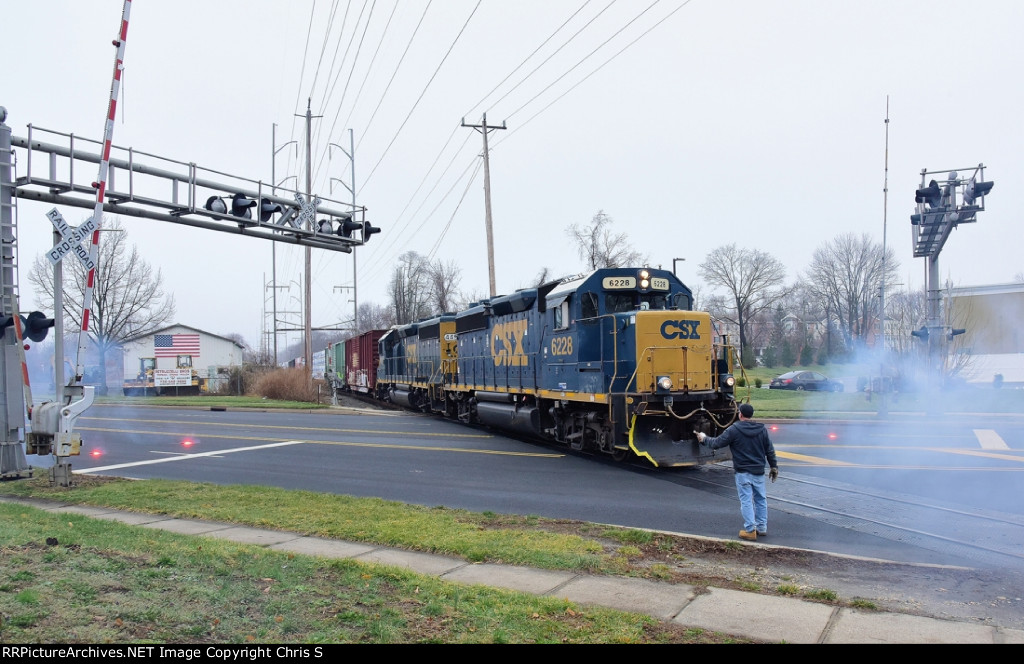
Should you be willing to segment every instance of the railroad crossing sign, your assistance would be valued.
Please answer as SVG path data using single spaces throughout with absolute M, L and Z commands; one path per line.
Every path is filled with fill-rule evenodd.
M 89 236 L 96 228 L 96 224 L 92 216 L 76 228 L 70 227 L 57 209 L 54 208 L 46 214 L 54 227 L 64 239 L 55 245 L 47 254 L 51 263 L 55 265 L 67 255 L 73 253 L 77 256 L 87 270 L 95 269 L 95 263 L 90 259 L 88 250 L 81 245 L 81 241 Z
M 321 199 L 315 196 L 311 201 L 306 202 L 300 193 L 295 193 L 295 199 L 301 207 L 295 222 L 297 228 L 304 228 L 308 226 L 312 223 L 312 218 L 315 216 L 317 207 L 321 204 Z

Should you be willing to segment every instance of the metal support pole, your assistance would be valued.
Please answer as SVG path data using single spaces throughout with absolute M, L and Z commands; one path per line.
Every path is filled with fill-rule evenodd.
M 15 331 L 14 325 L 0 332 L 0 478 L 31 477 L 31 472 L 22 443 L 22 437 L 25 425 L 25 409 L 24 392 L 16 380 L 21 374 L 15 370 L 16 355 L 14 343 Z M 0 241 L 0 317 L 14 316 L 16 312 L 17 284 L 16 223 L 13 212 L 13 179 L 11 173 L 13 158 L 10 128 L 5 124 L 6 110 L 0 106 Z
M 276 289 L 277 291 L 276 274 L 276 243 L 272 243 L 272 285 L 273 329 L 273 354 L 275 367 L 279 364 L 278 349 L 277 308 Z M 276 144 L 276 123 L 272 123 L 272 166 L 271 170 L 272 174 L 271 180 L 272 190 L 272 195 L 276 195 L 277 184 L 276 175 L 276 154 L 286 147 L 290 144 L 295 145 L 296 153 L 298 148 L 297 141 L 293 140 L 285 143 L 279 147 Z
M 312 350 L 311 295 L 311 249 L 308 245 L 305 249 L 304 262 L 305 269 L 304 300 L 304 360 L 307 372 L 312 372 Z M 311 146 L 311 122 L 314 117 L 320 118 L 311 114 L 311 99 L 307 98 L 307 111 L 304 116 L 306 120 L 306 146 L 307 150 L 306 167 L 306 195 L 308 201 L 312 201 L 312 169 Z M 315 215 L 310 217 L 307 226 L 308 230 L 313 230 L 316 226 Z

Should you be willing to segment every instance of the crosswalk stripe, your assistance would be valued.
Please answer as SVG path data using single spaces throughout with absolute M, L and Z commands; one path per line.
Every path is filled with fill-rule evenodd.
M 1009 447 L 996 431 L 989 429 L 975 429 L 974 432 L 982 449 L 989 449 L 1008 450 Z

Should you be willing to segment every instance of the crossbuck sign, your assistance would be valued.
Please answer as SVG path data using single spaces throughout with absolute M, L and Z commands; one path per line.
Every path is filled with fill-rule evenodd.
M 95 263 L 90 259 L 88 250 L 81 245 L 82 240 L 88 237 L 96 228 L 96 224 L 92 216 L 76 228 L 69 226 L 58 210 L 54 208 L 46 214 L 54 227 L 64 239 L 55 245 L 47 254 L 51 263 L 55 265 L 70 253 L 74 253 L 88 271 L 94 269 Z

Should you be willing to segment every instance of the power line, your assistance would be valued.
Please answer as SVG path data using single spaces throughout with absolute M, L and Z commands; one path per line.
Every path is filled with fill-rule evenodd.
M 483 0 L 479 0 L 442 59 L 426 84 L 404 120 L 372 169 L 364 181 L 364 187 L 368 184 L 376 170 L 384 159 L 420 102 L 446 61 L 461 37 L 469 23 L 479 8 Z
M 471 116 L 476 109 L 483 104 L 484 101 L 507 81 L 514 74 L 521 68 L 542 48 L 552 39 L 577 15 L 592 1 L 590 0 L 585 0 L 583 4 L 578 8 L 553 32 L 540 44 L 518 65 L 511 71 L 489 92 L 466 113 L 462 117 Z M 611 6 L 611 2 L 607 7 L 598 14 L 598 16 Z M 575 35 L 568 40 L 570 41 L 577 35 Z M 544 61 L 546 64 L 550 57 Z M 527 74 L 527 78 L 531 75 Z M 559 52 L 556 49 L 555 53 Z
M 633 40 L 564 92 L 520 124 L 502 139 L 495 144 L 494 148 L 498 147 L 513 134 L 526 125 L 591 77 L 616 58 L 688 4 L 692 0 L 685 0 L 684 2 Z M 513 114 L 525 107 L 525 103 L 523 106 L 516 110 Z

